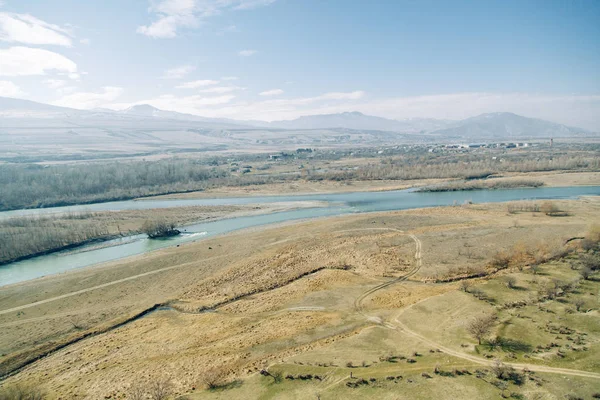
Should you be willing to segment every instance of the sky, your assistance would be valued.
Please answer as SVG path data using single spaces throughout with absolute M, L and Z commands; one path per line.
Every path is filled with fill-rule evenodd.
M 162 109 L 211 117 L 270 120 L 292 119 L 304 115 L 357 111 L 387 118 L 428 118 L 461 119 L 487 112 L 510 112 L 600 131 L 600 0 L 488 0 L 484 1 L 376 0 L 113 0 L 92 1 L 72 0 L 0 0 L 0 96 L 20 98 L 80 109 L 104 108 L 123 109 L 136 104 L 149 104 Z

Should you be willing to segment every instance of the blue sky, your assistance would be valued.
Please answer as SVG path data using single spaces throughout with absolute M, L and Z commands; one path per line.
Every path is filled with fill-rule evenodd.
M 509 111 L 600 130 L 600 1 L 463 1 L 233 0 L 114 0 L 92 1 L 70 0 L 3 0 L 0 9 L 0 96 L 17 97 L 78 108 L 108 107 L 117 109 L 144 102 L 165 109 L 208 116 L 247 119 L 287 119 L 309 114 L 356 110 L 390 118 L 430 117 L 443 118 L 464 118 L 484 112 Z

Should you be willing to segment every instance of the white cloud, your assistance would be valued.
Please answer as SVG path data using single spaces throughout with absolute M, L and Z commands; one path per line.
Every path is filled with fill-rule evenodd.
M 280 89 L 274 89 L 265 91 L 259 93 L 260 96 L 273 96 L 280 95 L 284 93 L 284 91 Z
M 59 106 L 69 107 L 79 109 L 89 109 L 103 106 L 115 100 L 123 93 L 123 89 L 119 87 L 112 87 L 108 86 L 102 88 L 102 92 L 78 92 L 66 95 L 51 104 Z
M 18 46 L 5 49 L 0 49 L 0 76 L 17 76 L 44 75 L 49 71 L 56 71 L 71 74 L 73 78 L 77 71 L 77 65 L 71 60 L 57 53 L 48 50 Z
M 155 38 L 173 38 L 177 36 L 179 28 L 194 28 L 200 25 L 202 19 L 221 14 L 223 11 L 232 10 L 239 10 L 253 8 L 270 5 L 276 0 L 151 0 L 151 5 L 148 11 L 156 16 L 156 20 L 150 24 L 138 27 L 136 32 Z
M 354 100 L 359 99 L 363 97 L 365 93 L 364 91 L 354 91 L 352 92 L 330 92 L 314 98 L 320 100 Z
M 56 91 L 59 96 L 63 96 L 77 92 L 77 90 L 78 88 L 74 86 L 66 86 L 56 89 Z
M 89 45 L 91 44 L 91 40 L 88 38 L 84 38 L 80 40 L 80 43 L 84 45 Z
M 196 69 L 197 68 L 191 65 L 184 65 L 176 67 L 166 70 L 162 78 L 165 79 L 180 79 L 187 75 Z
M 265 6 L 269 5 L 275 2 L 277 0 L 244 0 L 237 2 L 240 4 L 238 4 L 233 8 L 238 10 L 249 9 Z
M 221 36 L 224 35 L 228 33 L 237 33 L 241 31 L 236 27 L 238 26 L 231 24 L 233 25 L 229 25 L 217 31 L 217 35 Z
M 57 45 L 70 47 L 72 44 L 68 30 L 57 25 L 50 24 L 34 17 L 28 14 L 23 14 L 0 12 L 0 41 L 12 43 L 21 43 L 39 45 Z
M 53 89 L 57 89 L 66 86 L 67 82 L 66 80 L 54 79 L 48 79 L 43 81 L 43 82 L 48 88 Z
M 26 95 L 26 93 L 21 90 L 17 85 L 10 81 L 6 81 L 0 80 L 0 97 L 20 97 Z
M 269 120 L 295 118 L 301 115 L 319 113 L 320 109 L 327 107 L 340 106 L 346 110 L 353 110 L 357 100 L 365 94 L 361 91 L 353 92 L 332 92 L 313 97 L 286 99 L 272 99 L 255 102 L 246 102 L 232 103 L 236 96 L 230 94 L 214 97 L 205 97 L 201 95 L 197 95 L 180 97 L 172 95 L 166 95 L 151 99 L 143 100 L 133 103 L 108 105 L 111 109 L 123 109 L 135 104 L 149 104 L 161 109 L 211 117 L 226 117 L 240 119 L 258 119 Z
M 186 27 L 195 27 L 198 23 L 197 19 L 192 15 L 165 15 L 148 26 L 141 26 L 137 28 L 136 32 L 155 38 L 173 38 L 177 36 L 177 28 L 181 26 Z
M 198 80 L 194 81 L 186 82 L 180 85 L 176 86 L 176 88 L 181 89 L 193 89 L 206 86 L 214 85 L 219 83 L 219 81 L 217 80 Z
M 246 49 L 248 50 L 243 50 L 238 53 L 241 57 L 242 56 L 246 57 L 251 56 L 257 53 L 257 51 L 252 49 Z
M 228 93 L 240 90 L 243 88 L 236 86 L 220 86 L 218 87 L 213 87 L 206 89 L 201 90 L 198 92 L 203 93 L 212 93 L 219 94 Z

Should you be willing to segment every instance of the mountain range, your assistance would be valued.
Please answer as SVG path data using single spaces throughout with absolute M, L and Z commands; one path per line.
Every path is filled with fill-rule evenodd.
M 73 154 L 152 154 L 163 152 L 229 150 L 242 151 L 253 149 L 264 151 L 311 146 L 371 146 L 410 143 L 512 141 L 554 137 L 570 137 L 593 134 L 583 129 L 504 112 L 484 114 L 458 121 L 420 118 L 397 120 L 367 115 L 357 112 L 305 116 L 292 120 L 266 122 L 213 118 L 162 110 L 146 104 L 138 105 L 119 111 L 104 109 L 81 110 L 51 105 L 25 100 L 0 97 L 0 158 L 11 159 L 32 155 L 51 154 L 60 157 Z

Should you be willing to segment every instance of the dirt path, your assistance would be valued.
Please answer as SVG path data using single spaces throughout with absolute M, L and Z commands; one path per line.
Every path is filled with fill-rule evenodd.
M 415 243 L 416 248 L 415 253 L 415 265 L 412 270 L 400 277 L 380 284 L 362 293 L 354 302 L 354 306 L 355 310 L 367 317 L 368 317 L 363 311 L 362 302 L 371 295 L 376 292 L 399 282 L 405 281 L 411 276 L 418 272 L 422 265 L 422 242 L 413 234 L 407 234 Z M 333 233 L 368 231 L 394 231 L 405 235 L 405 232 L 401 230 L 393 228 L 364 228 L 360 229 L 355 229 L 336 231 Z
M 405 308 L 394 318 L 393 323 L 384 323 L 384 326 L 392 330 L 396 330 L 421 341 L 452 356 L 473 362 L 480 365 L 491 366 L 490 361 L 482 358 L 451 349 L 424 336 L 408 328 L 400 319 L 405 312 L 414 306 L 432 298 L 429 297 L 411 305 Z M 569 369 L 543 366 L 539 365 L 515 363 L 504 363 L 518 369 L 527 369 L 531 371 L 569 375 L 596 379 L 600 379 L 600 373 Z
M 382 321 L 382 325 L 390 329 L 399 331 L 428 344 L 450 355 L 481 365 L 490 366 L 489 360 L 484 359 L 448 348 L 409 329 L 400 319 L 403 313 L 415 305 L 432 298 L 429 297 L 407 307 L 400 312 L 391 323 Z M 415 267 L 406 274 L 399 278 L 378 285 L 366 291 L 357 298 L 354 303 L 355 309 L 362 314 L 368 317 L 364 312 L 362 306 L 362 302 L 370 295 L 380 290 L 399 282 L 405 281 L 411 276 L 418 272 L 422 265 L 422 245 L 420 240 L 413 234 L 408 234 L 416 243 L 415 260 Z M 527 369 L 531 371 L 569 375 L 596 379 L 600 379 L 600 373 L 589 372 L 587 371 L 550 367 L 529 364 L 513 363 L 504 363 L 518 369 Z M 404 234 L 404 231 L 392 228 L 364 228 L 366 229 L 346 230 L 349 231 L 382 230 L 396 231 Z M 369 319 L 375 320 L 380 318 L 369 317 Z
M 6 314 L 48 303 L 58 300 L 67 298 L 114 285 L 148 276 L 179 268 L 182 268 L 196 263 L 196 261 L 172 266 L 158 269 L 135 275 L 109 282 L 103 284 L 53 297 L 27 304 L 7 309 L 0 310 L 0 315 Z M 226 254 L 205 259 L 204 261 L 208 261 L 230 256 Z

